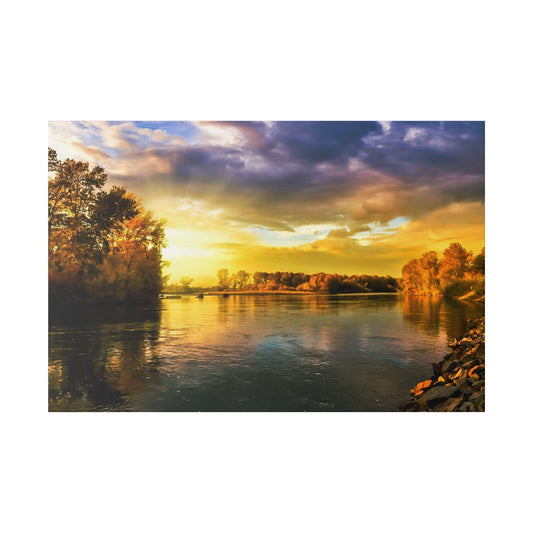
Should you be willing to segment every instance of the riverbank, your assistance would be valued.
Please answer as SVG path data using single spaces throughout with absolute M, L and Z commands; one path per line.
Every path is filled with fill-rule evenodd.
M 160 296 L 167 298 L 181 298 L 181 296 L 196 296 L 201 293 L 205 296 L 226 296 L 249 295 L 258 295 L 262 296 L 269 295 L 310 295 L 333 296 L 347 296 L 384 295 L 401 294 L 398 292 L 363 292 L 347 293 L 320 291 L 288 290 L 258 290 L 214 291 L 204 290 L 202 291 L 196 290 L 191 292 L 171 293 L 162 292 Z
M 441 296 L 446 298 L 479 303 L 485 303 L 485 282 L 484 277 L 481 279 L 465 279 L 457 280 L 451 283 L 442 290 L 440 289 L 428 292 L 420 291 L 399 291 L 405 294 L 409 294 L 417 296 Z
M 461 296 L 457 297 L 457 299 L 463 301 L 467 301 L 479 303 L 485 303 L 485 294 L 480 295 L 475 291 L 471 291 Z
M 318 291 L 290 290 L 267 290 L 263 291 L 259 290 L 251 291 L 253 290 L 246 290 L 242 291 L 227 291 L 204 293 L 206 295 L 216 295 L 220 296 L 227 295 L 310 295 L 333 296 L 348 296 L 381 295 L 386 295 L 399 294 L 396 292 L 356 292 L 346 293 L 336 292 Z
M 467 412 L 476 411 L 481 412 L 485 411 L 485 317 L 471 321 L 469 330 L 462 339 L 454 341 L 450 346 L 452 350 L 442 361 L 433 364 L 434 375 L 427 380 L 420 382 L 410 391 L 412 399 L 398 408 L 402 411 L 454 411 Z

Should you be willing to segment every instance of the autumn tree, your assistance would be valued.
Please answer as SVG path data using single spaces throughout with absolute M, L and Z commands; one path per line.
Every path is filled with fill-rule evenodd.
M 402 269 L 402 283 L 403 291 L 406 292 L 416 293 L 422 290 L 422 278 L 419 266 L 419 259 L 412 259 L 405 264 Z
M 54 150 L 49 149 L 48 166 L 49 284 L 51 298 L 60 301 L 74 300 L 111 301 L 123 301 L 157 295 L 162 285 L 162 264 L 161 250 L 164 245 L 164 235 L 163 222 L 154 218 L 151 212 L 145 210 L 140 199 L 122 187 L 113 186 L 108 190 L 103 190 L 108 176 L 100 166 L 90 168 L 88 163 L 71 160 L 59 161 Z
M 48 148 L 48 171 L 51 172 L 56 170 L 58 164 L 57 153 L 56 151 L 49 147 Z
M 457 280 L 464 279 L 471 269 L 472 253 L 466 250 L 461 244 L 456 242 L 451 244 L 444 252 L 439 265 L 439 278 L 441 282 L 441 286 L 444 288 L 453 281 Z
M 475 274 L 484 276 L 485 274 L 485 247 L 483 247 L 480 253 L 474 259 L 472 263 L 472 272 Z
M 230 280 L 229 273 L 228 269 L 221 269 L 217 271 L 217 273 L 218 285 L 221 290 L 229 289 L 230 285 Z
M 134 197 L 137 214 L 114 228 L 111 233 L 112 246 L 104 261 L 101 269 L 105 280 L 113 279 L 116 287 L 122 296 L 121 300 L 133 299 L 137 300 L 143 299 L 143 295 L 152 296 L 159 294 L 162 289 L 162 268 L 163 264 L 161 250 L 165 243 L 163 222 L 155 218 L 151 212 L 145 210 L 140 200 Z
M 421 289 L 426 294 L 439 294 L 440 290 L 439 281 L 439 261 L 436 252 L 432 251 L 424 253 L 418 261 L 418 266 L 420 277 Z
M 439 294 L 450 295 L 460 291 L 467 287 L 471 288 L 475 277 L 484 276 L 484 247 L 477 257 L 472 261 L 472 252 L 468 251 L 459 243 L 452 243 L 444 252 L 440 262 L 437 255 L 434 251 L 424 253 L 419 259 L 412 259 L 405 264 L 402 270 L 402 290 L 406 293 L 428 294 L 432 295 Z
M 194 280 L 195 279 L 189 276 L 185 276 L 180 279 L 179 284 L 180 289 L 186 292 L 191 290 L 191 285 Z
M 247 284 L 249 279 L 249 275 L 246 271 L 242 270 L 239 270 L 235 275 L 235 287 L 241 289 L 245 288 Z
M 265 287 L 268 281 L 268 273 L 266 272 L 262 272 L 258 271 L 260 272 L 255 272 L 252 277 L 253 278 L 253 282 L 257 288 L 260 288 Z
M 349 276 L 345 275 L 321 273 L 310 275 L 299 272 L 256 272 L 251 276 L 243 270 L 237 272 L 230 275 L 225 269 L 218 272 L 219 282 L 227 279 L 230 287 L 236 289 L 250 288 L 254 290 L 264 290 L 271 291 L 282 290 L 311 291 L 335 293 L 380 292 L 395 292 L 398 287 L 397 280 L 389 276 L 379 276 L 355 275 Z

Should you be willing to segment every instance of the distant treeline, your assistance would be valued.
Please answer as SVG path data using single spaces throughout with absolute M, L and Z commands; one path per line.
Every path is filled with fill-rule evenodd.
M 218 289 L 223 291 L 227 290 L 266 291 L 306 291 L 336 293 L 394 292 L 398 291 L 398 280 L 390 276 L 346 275 L 319 273 L 311 275 L 302 273 L 284 272 L 256 272 L 252 274 L 242 270 L 230 274 L 227 269 L 222 269 L 217 272 L 218 284 Z
M 432 251 L 426 252 L 418 259 L 414 259 L 407 262 L 402 269 L 401 290 L 405 293 L 435 295 L 459 296 L 471 290 L 484 295 L 485 255 L 485 248 L 482 249 L 481 253 L 474 257 L 471 251 L 467 251 L 460 243 L 453 243 L 443 252 L 443 257 L 439 260 L 436 252 Z
M 162 222 L 154 218 L 151 212 L 145 210 L 140 199 L 125 188 L 114 186 L 108 191 L 102 190 L 108 178 L 103 168 L 97 166 L 90 170 L 88 163 L 71 160 L 59 161 L 56 152 L 49 148 L 48 159 L 49 294 L 51 302 L 57 303 L 80 302 L 119 302 L 147 300 L 158 296 L 162 288 L 162 266 L 161 249 L 164 244 L 164 231 Z

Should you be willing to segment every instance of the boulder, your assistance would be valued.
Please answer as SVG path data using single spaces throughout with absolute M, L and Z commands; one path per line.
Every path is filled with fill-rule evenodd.
M 479 380 L 472 383 L 472 387 L 479 390 L 484 390 L 485 386 L 485 380 L 483 379 Z
M 474 404 L 468 401 L 468 402 L 463 403 L 459 409 L 460 412 L 471 412 L 475 410 Z
M 460 392 L 459 388 L 454 385 L 447 385 L 445 386 L 435 387 L 428 390 L 418 399 L 421 404 L 425 404 L 431 407 L 452 397 L 456 395 Z
M 433 410 L 439 412 L 451 412 L 456 411 L 458 406 L 464 401 L 462 395 L 457 397 L 453 397 L 438 404 L 434 406 Z
M 430 380 L 423 381 L 418 383 L 414 388 L 410 390 L 410 392 L 415 398 L 423 393 L 423 391 L 431 386 L 432 382 L 431 378 Z
M 414 401 L 411 401 L 400 405 L 399 408 L 401 411 L 405 411 L 410 412 L 419 410 L 418 409 L 418 403 Z
M 420 411 L 455 411 L 468 412 L 485 410 L 485 329 L 484 318 L 472 321 L 472 326 L 462 339 L 456 339 L 449 345 L 452 349 L 451 353 L 446 354 L 440 362 L 433 364 L 433 378 L 420 382 L 411 391 L 411 401 L 401 406 L 401 410 Z
M 443 364 L 441 368 L 443 374 L 444 373 L 451 372 L 454 367 L 455 367 L 457 363 L 455 360 L 451 359 L 449 359 Z
M 470 398 L 470 401 L 475 402 L 479 399 L 482 398 L 484 399 L 485 393 L 484 391 L 477 391 L 472 394 Z
M 473 366 L 468 372 L 468 376 L 471 377 L 475 378 L 476 375 L 478 380 L 481 375 L 485 376 L 484 375 L 484 365 L 478 365 L 480 364 Z

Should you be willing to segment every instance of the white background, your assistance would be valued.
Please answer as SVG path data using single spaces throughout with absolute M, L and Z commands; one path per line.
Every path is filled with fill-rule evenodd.
M 529 525 L 531 465 L 531 285 L 531 28 L 525 2 L 455 1 L 307 2 L 150 2 L 95 1 L 87 2 L 11 2 L 2 7 L 2 165 L 3 305 L 1 399 L 3 436 L 1 440 L 3 531 L 108 532 L 166 531 L 321 532 L 484 531 L 525 531 Z M 47 289 L 45 152 L 48 119 L 181 120 L 194 119 L 486 120 L 487 296 L 487 412 L 483 414 L 350 413 L 312 414 L 47 413 Z

